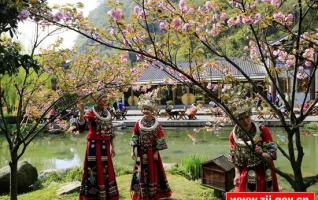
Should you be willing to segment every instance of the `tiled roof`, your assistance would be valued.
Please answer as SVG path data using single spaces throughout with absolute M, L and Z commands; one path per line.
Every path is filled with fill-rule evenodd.
M 265 78 L 267 74 L 264 67 L 261 65 L 253 63 L 251 60 L 242 58 L 232 58 L 233 61 L 251 78 L 254 79 L 263 79 Z M 165 80 L 169 78 L 168 74 L 158 67 L 154 66 L 149 66 L 139 78 L 136 83 L 146 83 L 150 82 L 155 83 L 161 83 L 165 81 Z M 216 81 L 221 79 L 223 74 L 220 70 L 218 70 L 210 68 L 206 68 L 206 74 L 208 75 L 207 80 L 211 80 L 211 78 Z M 239 79 L 244 79 L 243 75 L 226 61 L 221 59 L 220 59 L 216 61 L 218 61 L 230 70 L 235 77 Z M 184 62 L 179 62 L 177 66 L 185 70 L 189 68 L 189 67 L 188 63 Z
M 207 165 L 211 165 L 209 164 L 213 163 L 224 170 L 225 172 L 226 170 L 226 172 L 231 170 L 234 169 L 234 164 L 232 162 L 228 161 L 228 159 L 223 155 L 220 156 L 212 160 L 207 161 L 201 164 L 204 166 Z

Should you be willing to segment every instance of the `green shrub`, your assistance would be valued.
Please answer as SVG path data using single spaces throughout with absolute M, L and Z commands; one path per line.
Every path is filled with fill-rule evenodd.
M 188 157 L 183 159 L 181 163 L 181 168 L 186 172 L 188 176 L 191 180 L 195 180 L 200 178 L 201 163 L 209 159 L 206 157 L 194 155 L 192 155 Z
M 74 167 L 76 168 L 73 168 L 66 170 L 64 177 L 62 178 L 62 182 L 68 182 L 77 181 L 81 181 L 82 175 L 83 173 L 82 168 L 78 167 Z
M 53 182 L 61 182 L 62 178 L 61 174 L 57 172 L 53 172 L 51 173 L 50 173 L 44 178 L 40 180 L 41 184 L 46 186 Z
M 184 177 L 188 179 L 192 179 L 191 178 L 184 168 L 178 166 L 174 167 L 167 171 L 173 175 L 179 175 Z
M 305 129 L 318 130 L 318 122 L 312 122 L 305 124 L 304 127 Z

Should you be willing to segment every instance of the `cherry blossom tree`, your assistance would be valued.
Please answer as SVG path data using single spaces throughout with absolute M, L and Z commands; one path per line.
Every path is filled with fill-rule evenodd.
M 26 19 L 30 16 L 30 12 L 25 8 L 30 8 L 37 9 L 46 3 L 38 1 L 27 2 L 22 1 L 21 5 L 15 4 L 6 4 L 3 8 L 9 10 L 16 9 L 16 13 L 8 12 L 1 12 L 1 14 L 6 14 L 12 17 L 15 13 L 15 19 L 1 18 L 0 59 L 0 131 L 5 135 L 10 153 L 11 158 L 9 164 L 11 173 L 10 178 L 10 196 L 12 200 L 16 200 L 18 191 L 17 184 L 17 170 L 18 162 L 24 154 L 30 143 L 54 121 L 61 117 L 62 112 L 58 112 L 51 120 L 46 120 L 50 111 L 58 105 L 63 105 L 61 109 L 66 110 L 74 106 L 78 101 L 90 96 L 97 92 L 104 92 L 108 93 L 110 97 L 116 97 L 122 92 L 126 90 L 138 75 L 141 71 L 129 69 L 125 53 L 115 55 L 111 58 L 107 58 L 100 56 L 96 56 L 96 52 L 92 50 L 83 55 L 77 54 L 71 49 L 60 49 L 61 39 L 46 49 L 39 50 L 40 44 L 46 41 L 49 36 L 58 32 L 61 28 L 58 27 L 50 28 L 46 35 L 39 35 L 40 29 L 46 29 L 51 25 L 35 18 L 36 28 L 34 42 L 31 49 L 28 54 L 21 53 L 23 46 L 13 40 L 15 36 L 15 30 L 18 26 L 17 23 Z M 13 112 L 9 113 L 14 120 L 13 124 L 8 120 L 7 111 L 3 108 L 14 108 Z M 9 101 L 7 97 L 10 92 L 16 96 L 14 101 Z M 53 79 L 57 80 L 57 87 L 51 87 L 51 81 Z M 55 19 L 59 20 L 60 14 L 55 14 Z M 70 101 L 69 96 L 75 97 Z M 7 31 L 12 38 L 8 38 Z M 66 66 L 67 60 L 71 62 Z
M 41 18 L 44 22 L 54 24 L 77 32 L 100 45 L 119 50 L 134 53 L 139 61 L 147 66 L 151 65 L 162 69 L 176 80 L 188 85 L 189 87 L 196 86 L 223 110 L 235 123 L 239 125 L 233 114 L 229 101 L 235 92 L 239 92 L 247 89 L 239 86 L 237 90 L 231 89 L 240 82 L 233 74 L 233 69 L 238 70 L 248 83 L 253 91 L 258 94 L 275 113 L 278 117 L 287 134 L 288 142 L 287 150 L 279 147 L 280 151 L 288 160 L 293 171 L 291 175 L 277 168 L 277 172 L 289 182 L 295 191 L 304 191 L 317 181 L 317 176 L 311 177 L 304 177 L 302 171 L 302 164 L 304 153 L 300 137 L 301 133 L 301 125 L 311 112 L 318 101 L 317 96 L 305 111 L 303 108 L 313 84 L 318 63 L 316 58 L 318 34 L 313 22 L 317 20 L 317 1 L 305 0 L 240 0 L 222 1 L 214 0 L 201 2 L 186 0 L 181 0 L 177 2 L 172 0 L 136 0 L 132 16 L 126 16 L 120 3 L 111 3 L 112 9 L 104 16 L 110 20 L 111 24 L 106 31 L 93 26 L 87 19 L 83 18 L 74 6 L 67 5 L 56 8 L 29 9 L 32 18 Z M 236 48 L 255 63 L 263 66 L 267 74 L 267 83 L 272 85 L 274 90 L 280 97 L 288 112 L 287 116 L 267 98 L 267 92 L 256 84 L 242 67 L 228 53 L 229 43 L 235 43 L 231 36 L 239 31 L 244 37 Z M 218 95 L 213 86 L 206 81 L 206 69 L 218 70 L 223 74 L 222 83 L 223 95 Z M 299 80 L 308 80 L 299 115 L 295 112 L 296 86 Z M 292 90 L 288 96 L 283 91 L 283 87 L 278 80 L 286 71 L 292 75 L 291 84 Z M 273 40 L 277 40 L 282 36 L 287 37 L 286 42 L 281 42 L 277 45 L 273 45 Z M 187 67 L 181 66 L 180 61 L 187 63 Z M 310 73 L 305 73 L 304 68 L 310 69 Z

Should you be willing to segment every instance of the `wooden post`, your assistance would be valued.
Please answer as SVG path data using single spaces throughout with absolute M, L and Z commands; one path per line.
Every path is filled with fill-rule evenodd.
M 172 88 L 173 98 L 173 105 L 175 105 L 176 99 L 176 94 L 177 86 L 173 86 Z
M 272 83 L 271 86 L 272 102 L 275 103 L 276 97 L 276 88 L 274 86 L 275 83 Z M 275 77 L 273 81 L 276 82 L 276 81 Z

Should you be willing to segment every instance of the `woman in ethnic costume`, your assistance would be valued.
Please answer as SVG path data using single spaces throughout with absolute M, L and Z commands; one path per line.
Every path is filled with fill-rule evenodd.
M 263 125 L 259 125 L 253 122 L 251 118 L 251 111 L 246 102 L 242 102 L 240 106 L 236 106 L 237 110 L 233 113 L 241 125 L 247 132 L 249 136 L 238 126 L 236 125 L 230 134 L 229 139 L 230 148 L 232 160 L 235 165 L 235 174 L 234 183 L 236 192 L 247 192 L 251 191 L 264 192 L 270 191 L 279 192 L 276 174 L 274 170 L 274 165 L 273 160 L 276 160 L 276 153 L 277 147 L 273 140 L 269 129 Z M 250 138 L 252 138 L 256 148 L 252 151 L 252 143 Z
M 162 128 L 159 124 L 157 120 L 152 114 L 154 107 L 152 103 L 147 99 L 142 105 L 143 118 L 135 123 L 132 138 L 130 144 L 133 146 L 132 157 L 136 162 L 132 179 L 131 188 L 131 198 L 134 200 L 154 200 L 171 196 L 171 191 L 167 180 L 162 161 L 160 157 L 159 150 L 167 149 Z
M 97 100 L 97 106 L 92 108 L 93 109 L 84 115 L 84 104 L 79 104 L 80 118 L 80 127 L 82 131 L 85 124 L 88 126 L 87 143 L 85 156 L 84 167 L 79 200 L 118 200 L 119 198 L 113 165 L 112 161 L 112 157 L 115 156 L 115 151 L 113 142 L 114 134 L 111 121 L 111 115 L 105 107 L 106 105 L 106 99 L 101 95 Z

